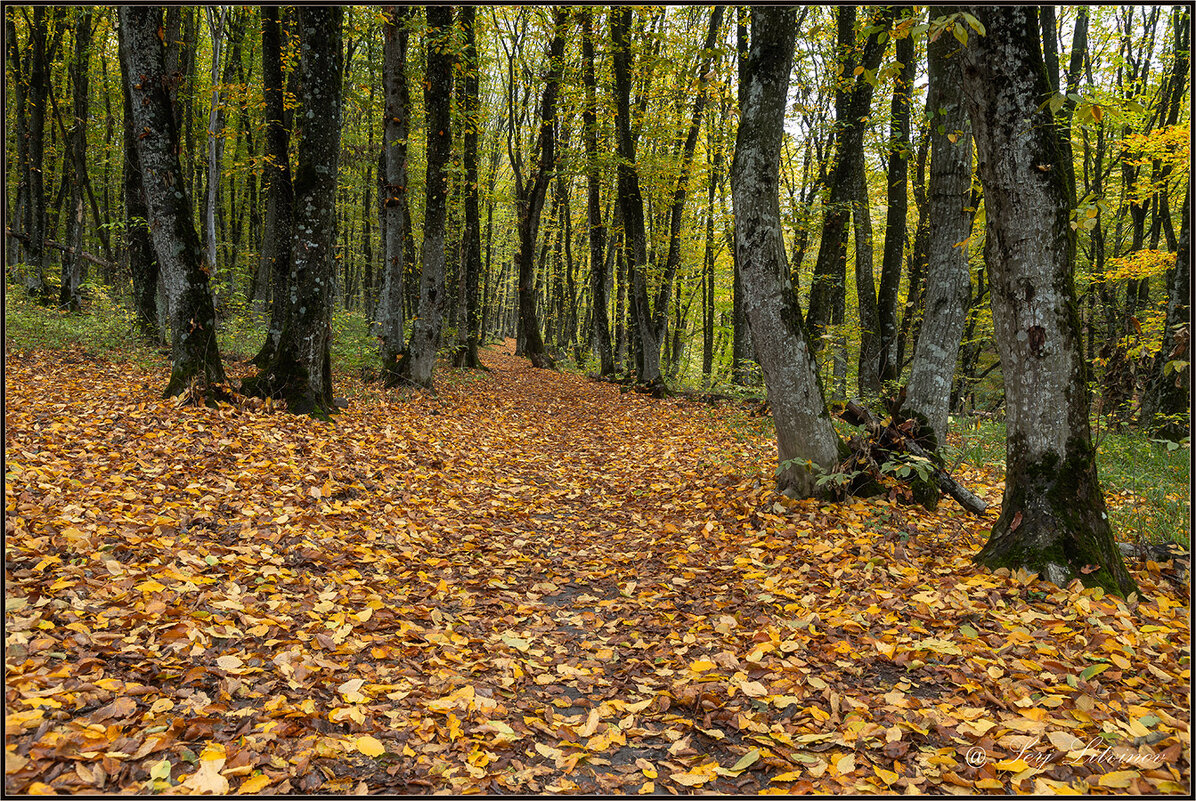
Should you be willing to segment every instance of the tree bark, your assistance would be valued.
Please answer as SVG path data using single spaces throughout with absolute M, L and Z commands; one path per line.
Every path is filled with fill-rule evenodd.
M 844 296 L 846 289 L 847 228 L 853 197 L 856 193 L 854 175 L 863 145 L 863 138 L 874 88 L 861 72 L 850 89 L 836 89 L 836 128 L 834 161 L 828 179 L 829 195 L 825 208 L 819 251 L 812 279 L 807 320 L 811 337 L 811 346 L 816 353 L 821 347 L 823 335 L 828 325 L 843 323 Z M 887 33 L 893 18 L 893 9 L 885 8 L 880 11 L 872 24 L 873 31 L 865 42 L 859 56 L 858 66 L 871 73 L 875 72 L 887 46 Z M 838 42 L 845 76 L 853 72 L 857 62 L 852 52 L 855 48 L 855 7 L 841 6 L 838 10 Z
M 630 7 L 620 6 L 611 9 L 612 55 L 614 78 L 618 164 L 618 195 L 623 214 L 622 218 L 631 282 L 631 306 L 638 351 L 639 383 L 655 395 L 666 391 L 660 371 L 660 344 L 652 316 L 647 287 L 647 247 L 643 201 L 637 169 L 635 140 L 631 130 L 630 97 L 632 56 L 630 48 Z
M 464 106 L 463 159 L 465 172 L 464 181 L 464 226 L 462 248 L 462 269 L 464 281 L 463 313 L 458 335 L 458 349 L 454 366 L 475 369 L 482 367 L 478 354 L 480 335 L 480 307 L 478 294 L 481 268 L 481 240 L 478 177 L 478 133 L 481 120 L 479 96 L 479 68 L 475 28 L 475 6 L 462 6 L 460 14 L 465 43 L 463 52 L 464 86 Z
M 559 6 L 553 13 L 553 33 L 549 43 L 547 73 L 544 80 L 535 150 L 532 157 L 536 162 L 532 174 L 523 181 L 516 175 L 516 204 L 519 245 L 515 255 L 517 278 L 519 331 L 523 343 L 522 354 L 528 358 L 534 367 L 552 369 L 555 365 L 544 344 L 536 307 L 536 246 L 544 202 L 556 163 L 554 128 L 564 66 L 565 29 L 568 18 L 568 9 Z
M 45 115 L 50 79 L 46 7 L 35 6 L 29 31 L 29 49 L 28 87 L 26 95 L 28 112 L 28 146 L 27 177 L 29 204 L 26 232 L 28 236 L 25 249 L 27 264 L 23 277 L 25 291 L 40 297 L 47 292 L 48 286 L 45 280 L 46 258 L 45 239 L 49 234 L 43 171 L 45 148 Z
M 205 10 L 212 42 L 211 83 L 211 93 L 207 131 L 207 179 L 206 183 L 205 226 L 206 263 L 211 276 L 215 274 L 217 263 L 217 207 L 224 151 L 223 122 L 223 107 L 220 91 L 220 69 L 224 40 L 224 30 L 227 13 L 225 8 L 208 6 Z
M 1040 107 L 1049 92 L 1034 7 L 971 7 L 986 29 L 986 36 L 970 36 L 962 56 L 962 89 L 974 131 L 987 215 L 986 259 L 990 274 L 995 336 L 1003 367 L 1007 413 L 1006 485 L 1000 517 L 975 561 L 989 567 L 1025 568 L 1060 586 L 1074 578 L 1124 596 L 1136 590 L 1114 541 L 1097 473 L 1090 429 L 1086 363 L 1083 358 L 1073 284 L 1074 235 L 1070 223 L 1063 146 L 1049 110 Z
M 285 113 L 283 91 L 281 26 L 277 7 L 265 6 L 262 10 L 262 70 L 265 113 L 265 154 L 263 176 L 266 193 L 266 208 L 260 270 L 269 276 L 271 301 L 269 323 L 265 342 L 253 362 L 260 367 L 266 366 L 274 357 L 285 325 L 290 304 L 287 292 L 291 275 L 291 242 L 293 231 L 293 189 L 289 157 L 290 145 L 290 132 Z
M 958 359 L 961 337 L 968 308 L 971 287 L 967 243 L 972 224 L 972 213 L 968 211 L 972 169 L 972 133 L 963 98 L 960 68 L 961 48 L 956 38 L 945 33 L 929 45 L 929 93 L 927 102 L 931 156 L 928 197 L 927 275 L 922 323 L 916 345 L 904 408 L 923 417 L 925 423 L 934 432 L 936 445 L 946 441 L 952 383 Z M 955 13 L 957 9 L 946 7 L 943 13 Z
M 385 105 L 383 143 L 383 265 L 382 286 L 376 313 L 379 332 L 384 379 L 390 381 L 398 379 L 396 368 L 405 346 L 404 287 L 407 258 L 405 234 L 409 225 L 409 204 L 407 192 L 407 153 L 410 122 L 410 101 L 406 71 L 408 28 L 411 12 L 407 6 L 388 7 L 384 33 L 383 85 Z
M 161 8 L 125 5 L 119 9 L 119 42 L 125 53 L 125 80 L 129 91 L 138 160 L 147 204 L 147 220 L 166 292 L 172 337 L 171 376 L 163 395 L 168 398 L 188 391 L 193 380 L 209 386 L 226 380 L 217 345 L 216 319 L 208 279 L 192 217 L 192 208 L 178 156 L 178 138 L 167 90 L 162 46 L 159 36 Z
M 897 302 L 907 234 L 909 160 L 913 155 L 910 144 L 910 94 L 915 75 L 915 50 L 912 35 L 907 35 L 896 41 L 896 59 L 901 65 L 895 81 L 890 111 L 891 121 L 888 169 L 887 210 L 878 302 L 879 350 L 878 376 L 881 382 L 892 382 L 898 380 L 901 365 L 898 357 Z
M 1190 187 L 1186 190 L 1181 212 L 1181 225 L 1175 264 L 1168 281 L 1168 294 L 1164 335 L 1159 349 L 1155 356 L 1143 399 L 1140 421 L 1155 436 L 1177 441 L 1190 436 L 1190 378 L 1191 374 L 1190 311 L 1191 286 L 1190 207 Z
M 599 362 L 598 375 L 602 377 L 613 375 L 615 370 L 611 341 L 606 287 L 607 277 L 605 256 L 607 232 L 602 220 L 601 207 L 601 168 L 598 157 L 597 132 L 597 105 L 593 39 L 593 10 L 587 7 L 581 10 L 583 37 L 582 77 L 586 95 L 586 103 L 583 113 L 583 136 L 587 161 L 587 217 L 589 234 L 591 303 L 592 310 L 591 347 Z
M 302 6 L 298 13 L 300 93 L 297 160 L 294 182 L 290 266 L 292 275 L 282 296 L 288 303 L 276 352 L 257 376 L 242 383 L 248 394 L 284 399 L 291 413 L 308 414 L 325 420 L 334 410 L 330 365 L 331 313 L 334 301 L 336 218 L 342 101 L 342 8 Z
M 449 188 L 449 163 L 452 140 L 449 99 L 452 91 L 453 54 L 448 41 L 452 35 L 452 6 L 429 6 L 426 11 L 428 20 L 425 95 L 427 142 L 424 229 L 418 315 L 414 321 L 409 346 L 397 365 L 398 376 L 387 380 L 389 386 L 401 381 L 427 388 L 432 387 L 432 377 L 442 325 L 445 290 L 445 238 L 447 197 Z
M 80 286 L 83 274 L 83 256 L 84 208 L 87 185 L 87 124 L 89 117 L 89 64 L 93 26 L 93 15 L 90 9 L 78 7 L 74 26 L 75 46 L 74 58 L 69 69 L 73 92 L 73 104 L 72 123 L 66 139 L 64 159 L 71 162 L 71 195 L 65 237 L 70 250 L 61 260 L 60 306 L 77 312 L 81 303 Z
M 736 216 L 736 241 L 747 309 L 776 425 L 778 445 L 778 489 L 792 496 L 807 497 L 817 495 L 817 469 L 831 470 L 838 461 L 840 444 L 829 418 L 802 317 L 790 281 L 780 219 L 778 171 L 789 75 L 792 67 L 795 31 L 793 7 L 752 9 L 752 38 L 747 60 L 746 83 L 731 174 Z

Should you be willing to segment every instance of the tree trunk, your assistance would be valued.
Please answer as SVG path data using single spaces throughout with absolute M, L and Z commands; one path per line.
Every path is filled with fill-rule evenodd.
M 87 180 L 87 124 L 89 117 L 89 63 L 93 25 L 92 10 L 85 8 L 76 8 L 74 59 L 70 67 L 70 77 L 73 88 L 73 102 L 72 125 L 65 142 L 64 160 L 71 162 L 71 196 L 66 229 L 65 241 L 70 249 L 61 260 L 60 306 L 77 312 L 81 304 L 80 288 L 83 272 L 83 254 L 84 209 Z
M 1190 400 L 1191 352 L 1190 337 L 1191 259 L 1190 236 L 1190 188 L 1186 190 L 1181 212 L 1181 226 L 1175 264 L 1168 281 L 1168 296 L 1163 340 L 1155 356 L 1143 400 L 1140 421 L 1155 436 L 1177 441 L 1190 436 Z
M 650 308 L 647 287 L 647 247 L 643 203 L 636 163 L 636 145 L 632 135 L 630 114 L 631 56 L 629 35 L 631 12 L 629 6 L 612 7 L 611 18 L 618 163 L 618 194 L 623 213 L 623 225 L 632 293 L 631 302 L 636 340 L 640 357 L 637 361 L 639 368 L 638 381 L 656 395 L 665 391 L 660 371 L 660 346 Z
M 281 28 L 278 7 L 266 6 L 262 8 L 262 70 L 265 113 L 265 157 L 263 170 L 266 204 L 260 271 L 269 276 L 271 297 L 270 318 L 265 342 L 253 361 L 258 367 L 264 367 L 274 359 L 286 322 L 290 305 L 288 289 L 291 276 L 291 244 L 293 232 L 293 189 L 289 159 L 290 133 L 284 109 Z
M 209 385 L 225 381 L 225 376 L 217 345 L 216 319 L 208 279 L 193 221 L 191 204 L 178 156 L 178 137 L 166 88 L 162 45 L 159 36 L 162 9 L 142 6 L 120 7 L 120 45 L 125 51 L 126 80 L 129 90 L 138 158 L 147 205 L 147 219 L 167 296 L 172 337 L 171 376 L 163 396 L 169 397 L 188 391 L 193 380 Z
M 1083 359 L 1073 283 L 1074 234 L 1070 227 L 1067 184 L 1059 133 L 1048 110 L 1040 107 L 1049 92 L 1039 41 L 1036 9 L 1029 7 L 972 7 L 987 35 L 970 37 L 962 58 L 963 93 L 974 130 L 987 214 L 986 260 L 990 271 L 995 337 L 1003 366 L 1007 412 L 1006 485 L 1000 517 L 975 561 L 989 567 L 1025 568 L 1060 586 L 1074 578 L 1124 596 L 1137 589 L 1115 544 L 1098 478 L 1090 434 L 1086 363 Z
M 308 414 L 325 420 L 334 410 L 330 366 L 331 314 L 334 300 L 336 219 L 342 100 L 342 8 L 302 6 L 298 12 L 298 34 L 301 45 L 297 164 L 293 186 L 293 215 L 290 264 L 291 278 L 281 296 L 288 304 L 276 352 L 256 377 L 243 382 L 246 393 L 284 399 L 293 414 Z
M 211 93 L 207 131 L 207 172 L 205 216 L 205 235 L 206 263 L 211 276 L 215 274 L 217 263 L 217 209 L 224 150 L 223 123 L 223 106 L 220 91 L 220 69 L 224 39 L 224 30 L 227 10 L 218 6 L 207 6 L 205 10 L 212 42 L 211 83 Z
M 424 229 L 418 315 L 414 322 L 409 345 L 397 367 L 400 379 L 390 378 L 386 384 L 393 385 L 399 380 L 430 389 L 442 324 L 445 290 L 445 236 L 450 154 L 452 142 L 449 99 L 453 83 L 453 52 L 449 44 L 453 29 L 452 8 L 447 6 L 429 6 L 426 11 L 428 21 L 427 44 L 427 71 L 425 85 L 425 104 L 427 123 L 427 154 Z
M 857 193 L 854 175 L 862 153 L 863 139 L 874 88 L 861 72 L 851 89 L 836 89 L 836 130 L 834 159 L 828 182 L 830 190 L 825 209 L 819 252 L 812 279 L 807 320 L 811 336 L 811 346 L 816 352 L 821 348 L 823 335 L 828 325 L 841 325 L 846 285 L 847 227 L 853 196 Z M 881 9 L 871 26 L 871 30 L 857 61 L 855 57 L 854 6 L 840 6 L 838 10 L 838 40 L 844 75 L 852 73 L 857 65 L 870 73 L 875 73 L 886 48 L 887 35 L 893 16 L 893 9 Z
M 880 345 L 877 297 L 873 265 L 873 241 L 870 202 L 865 172 L 863 148 L 856 152 L 853 184 L 852 213 L 855 244 L 855 278 L 857 294 L 857 304 L 860 326 L 860 341 L 857 380 L 859 393 L 863 397 L 874 397 L 880 393 Z
M 458 335 L 458 352 L 455 359 L 455 366 L 476 369 L 482 367 L 478 354 L 480 335 L 480 307 L 478 294 L 481 268 L 481 239 L 478 182 L 478 132 L 481 120 L 479 98 L 479 71 L 475 27 L 475 7 L 461 6 L 461 25 L 466 38 L 463 53 L 464 85 L 464 110 L 463 157 L 465 173 L 464 180 L 464 225 L 462 249 L 462 269 L 464 281 L 463 318 Z
M 561 82 L 564 70 L 565 29 L 568 17 L 567 9 L 558 6 L 553 15 L 553 34 L 549 43 L 548 68 L 542 95 L 535 154 L 536 164 L 531 175 L 524 181 L 516 175 L 516 202 L 519 243 L 516 253 L 516 265 L 518 280 L 518 314 L 521 337 L 523 343 L 522 354 L 528 358 L 534 367 L 551 369 L 555 364 L 545 348 L 536 307 L 536 244 L 545 197 L 556 163 L 554 128 Z
M 125 213 L 126 249 L 132 284 L 134 310 L 140 334 L 152 343 L 163 340 L 157 293 L 160 276 L 159 266 L 147 223 L 148 212 L 139 159 L 128 83 L 122 77 L 121 84 L 124 107 L 123 120 L 124 160 L 122 177 Z M 126 60 L 126 50 L 123 45 L 118 48 L 122 76 L 130 73 Z
M 388 381 L 398 380 L 396 368 L 405 346 L 404 298 L 407 257 L 405 234 L 408 228 L 409 204 L 407 192 L 407 145 L 410 123 L 410 101 L 406 71 L 408 28 L 411 12 L 409 7 L 393 6 L 388 8 L 384 32 L 383 84 L 385 105 L 383 143 L 384 174 L 383 211 L 383 265 L 382 286 L 376 313 L 379 332 L 384 379 Z
M 6 50 L 10 61 L 9 68 L 13 89 L 13 112 L 17 153 L 16 159 L 17 167 L 16 198 L 8 210 L 12 230 L 6 241 L 6 267 L 23 263 L 27 249 L 21 243 L 22 238 L 30 235 L 30 200 L 29 195 L 31 171 L 30 167 L 28 111 L 26 85 L 24 77 L 29 61 L 22 61 L 15 22 L 16 6 L 8 6 L 5 11 Z
M 790 281 L 780 221 L 778 178 L 789 75 L 792 65 L 795 31 L 793 7 L 771 8 L 752 8 L 752 39 L 747 61 L 745 93 L 731 173 L 736 216 L 736 239 L 747 310 L 770 399 L 778 440 L 778 489 L 796 497 L 817 495 L 817 468 L 832 470 L 840 457 L 839 442 L 828 415 L 802 319 Z
M 29 33 L 30 50 L 27 93 L 29 154 L 28 159 L 29 212 L 26 231 L 28 235 L 25 248 L 27 263 L 22 284 L 28 293 L 43 297 L 48 288 L 45 278 L 47 256 L 44 241 L 47 236 L 48 219 L 43 174 L 45 143 L 45 115 L 50 78 L 46 10 L 44 6 L 35 6 Z
M 598 158 L 597 131 L 597 106 L 593 38 L 593 11 L 588 7 L 581 10 L 583 33 L 582 77 L 586 95 L 586 103 L 583 113 L 583 134 L 587 163 L 587 217 L 589 234 L 591 303 L 592 308 L 591 347 L 599 362 L 598 375 L 602 377 L 613 375 L 615 367 L 612 351 L 606 294 L 607 275 L 605 257 L 607 231 L 603 224 L 601 212 L 601 168 Z
M 963 99 L 960 69 L 961 48 L 955 37 L 944 34 L 929 45 L 929 80 L 928 113 L 931 147 L 928 207 L 927 275 L 923 319 L 915 350 L 904 409 L 921 415 L 936 437 L 936 445 L 946 441 L 951 391 L 971 289 L 967 243 L 972 224 L 972 213 L 968 211 L 972 169 L 972 133 Z M 948 7 L 943 12 L 952 13 L 956 10 Z
M 907 232 L 909 160 L 913 154 L 910 145 L 910 94 L 915 75 L 915 50 L 912 36 L 908 35 L 896 41 L 896 59 L 902 65 L 896 77 L 891 104 L 891 121 L 888 169 L 887 210 L 878 303 L 879 347 L 879 379 L 883 382 L 895 382 L 900 374 L 897 343 L 897 303 Z

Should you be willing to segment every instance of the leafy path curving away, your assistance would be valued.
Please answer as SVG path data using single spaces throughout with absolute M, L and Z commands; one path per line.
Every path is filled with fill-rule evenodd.
M 969 563 L 988 527 L 944 501 L 935 515 L 880 499 L 834 505 L 787 501 L 770 491 L 774 453 L 765 422 L 740 410 L 652 399 L 573 375 L 534 370 L 510 355 L 510 342 L 483 355 L 494 372 L 443 376 L 438 395 L 406 395 L 342 379 L 353 401 L 332 427 L 251 401 L 210 410 L 157 399 L 161 376 L 75 352 L 11 355 L 6 369 L 6 791 L 13 792 L 692 792 L 961 792 L 992 791 L 1187 792 L 1190 786 L 1188 587 L 1174 588 L 1154 563 L 1134 575 L 1151 600 L 1130 602 L 978 570 Z M 1001 489 L 989 474 L 964 474 L 996 507 Z

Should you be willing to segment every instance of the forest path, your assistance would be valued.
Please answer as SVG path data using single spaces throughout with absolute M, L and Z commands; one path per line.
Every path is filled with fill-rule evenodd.
M 1178 792 L 1186 788 L 1186 681 L 1181 679 L 1190 651 L 1187 601 L 1149 569 L 1134 575 L 1149 598 L 1131 612 L 1113 599 L 991 575 L 969 564 L 987 526 L 946 502 L 933 514 L 878 499 L 833 505 L 782 500 L 771 490 L 774 447 L 766 422 L 738 410 L 647 397 L 570 373 L 534 370 L 505 344 L 482 353 L 492 372 L 442 372 L 436 394 L 386 390 L 338 376 L 351 405 L 329 425 L 247 400 L 213 409 L 180 406 L 159 397 L 165 370 L 104 362 L 82 351 L 8 354 L 5 390 L 6 792 L 84 792 L 183 789 L 285 792 L 636 792 L 703 791 L 936 792 L 943 781 L 971 791 L 1052 789 L 963 759 L 970 746 L 1008 758 L 996 732 L 1052 732 L 1033 752 L 1044 759 L 1062 731 L 1087 742 L 1133 720 L 1152 731 L 1145 747 L 1165 764 L 1162 775 L 1115 778 L 1128 790 Z M 1095 788 L 1108 765 L 1056 763 L 1048 781 Z M 965 477 L 994 502 L 1001 488 Z M 1142 670 L 1161 679 L 1143 691 Z

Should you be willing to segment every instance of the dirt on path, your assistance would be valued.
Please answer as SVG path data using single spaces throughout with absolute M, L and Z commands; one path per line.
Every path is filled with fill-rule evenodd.
M 507 344 L 483 352 L 491 373 L 444 373 L 435 394 L 388 391 L 349 381 L 350 407 L 330 426 L 249 401 L 216 409 L 181 407 L 156 398 L 162 376 L 59 352 L 10 358 L 6 378 L 6 791 L 177 791 L 308 792 L 900 792 L 1080 789 L 1183 792 L 1191 775 L 1185 680 L 1190 648 L 1186 603 L 1148 570 L 1134 576 L 1153 600 L 1135 604 L 976 570 L 969 562 L 988 525 L 944 504 L 936 515 L 881 500 L 834 506 L 784 500 L 770 491 L 774 451 L 766 422 L 739 409 L 656 400 L 576 375 L 531 369 Z M 1155 761 L 1109 780 L 1110 764 L 1063 759 L 1064 736 L 1128 748 Z

